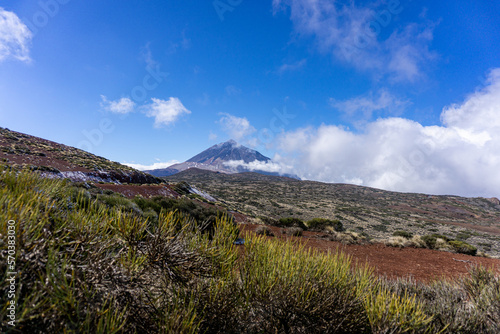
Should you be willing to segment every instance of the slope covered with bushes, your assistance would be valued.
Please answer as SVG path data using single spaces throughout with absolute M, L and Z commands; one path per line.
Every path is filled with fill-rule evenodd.
M 244 248 L 238 249 L 233 243 L 239 233 L 237 226 L 226 216 L 219 213 L 212 225 L 204 217 L 182 212 L 182 206 L 164 205 L 138 199 L 129 203 L 110 193 L 105 195 L 116 199 L 97 196 L 66 181 L 43 179 L 29 171 L 18 172 L 5 169 L 0 175 L 0 275 L 0 299 L 2 331 L 13 333 L 274 333 L 430 333 L 442 331 L 446 333 L 496 333 L 500 322 L 500 282 L 493 272 L 475 268 L 472 276 L 459 282 L 439 282 L 427 285 L 404 281 L 393 282 L 375 278 L 370 269 L 352 266 L 351 259 L 341 253 L 329 254 L 306 249 L 296 244 L 254 236 L 247 238 Z M 16 327 L 7 326 L 7 291 L 10 285 L 7 265 L 8 221 L 16 221 Z

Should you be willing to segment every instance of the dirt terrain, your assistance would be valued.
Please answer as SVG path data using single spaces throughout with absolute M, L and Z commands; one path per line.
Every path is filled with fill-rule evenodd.
M 309 232 L 303 232 L 303 237 L 291 237 L 282 233 L 284 229 L 277 227 L 269 227 L 275 236 L 269 238 L 292 239 L 304 243 L 308 247 L 327 252 L 334 252 L 341 251 L 352 256 L 353 261 L 359 265 L 367 264 L 373 268 L 376 274 L 393 279 L 398 278 L 411 278 L 418 281 L 427 282 L 440 278 L 452 279 L 468 274 L 468 268 L 472 265 L 480 265 L 484 267 L 500 269 L 500 260 L 496 259 L 470 256 L 466 255 L 419 248 L 398 248 L 386 246 L 381 244 L 346 245 L 339 242 L 331 241 L 324 238 L 325 233 Z M 254 232 L 260 225 L 246 224 L 240 226 L 243 235 Z

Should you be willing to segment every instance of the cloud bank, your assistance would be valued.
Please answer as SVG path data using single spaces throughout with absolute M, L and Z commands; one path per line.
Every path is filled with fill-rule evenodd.
M 355 133 L 342 126 L 332 125 L 323 125 L 319 127 L 309 127 L 282 133 L 277 142 L 277 146 L 281 153 L 274 158 L 274 162 L 282 164 L 283 172 L 296 173 L 302 178 L 327 182 L 337 182 L 350 183 L 396 191 L 471 196 L 500 196 L 500 69 L 495 69 L 489 73 L 488 84 L 467 97 L 463 103 L 444 108 L 441 116 L 442 126 L 424 126 L 412 120 L 394 117 L 381 119 L 368 123 L 362 133 Z
M 26 25 L 23 23 L 15 13 L 7 11 L 0 7 L 0 62 L 9 59 L 15 59 L 24 62 L 30 62 L 29 49 L 33 35 Z
M 255 160 L 249 163 L 246 163 L 242 160 L 232 160 L 230 161 L 224 162 L 224 165 L 231 168 L 236 169 L 240 167 L 244 168 L 250 171 L 261 171 L 275 173 L 279 173 L 281 174 L 283 170 L 283 165 L 269 161 L 267 162 Z
M 356 123 L 362 123 L 371 119 L 374 113 L 384 113 L 393 115 L 398 114 L 411 104 L 409 101 L 402 100 L 393 95 L 385 89 L 381 89 L 375 95 L 372 91 L 369 94 L 342 101 L 331 98 L 330 101 L 330 105 L 343 113 L 349 118 L 357 120 Z

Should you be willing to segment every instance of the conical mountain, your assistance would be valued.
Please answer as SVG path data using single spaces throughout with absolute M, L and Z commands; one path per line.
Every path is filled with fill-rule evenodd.
M 242 162 L 246 164 L 251 163 L 256 161 L 266 163 L 271 161 L 271 159 L 254 150 L 239 144 L 235 140 L 230 140 L 225 142 L 215 145 L 189 159 L 185 162 L 173 165 L 167 168 L 147 171 L 146 172 L 159 177 L 172 175 L 190 168 L 196 168 L 208 170 L 230 174 L 248 171 L 241 167 L 235 167 L 226 163 L 235 161 Z
M 191 162 L 209 164 L 217 164 L 221 162 L 234 161 L 243 161 L 247 164 L 256 160 L 266 162 L 271 160 L 271 159 L 254 150 L 239 144 L 233 140 L 228 141 L 215 145 L 186 161 L 187 162 Z

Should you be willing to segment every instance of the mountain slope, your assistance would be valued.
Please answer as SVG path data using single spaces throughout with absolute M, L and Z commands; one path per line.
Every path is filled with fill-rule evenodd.
M 331 184 L 308 181 L 303 181 L 282 177 L 261 175 L 256 173 L 226 174 L 194 169 L 190 169 L 166 178 L 167 181 L 185 181 L 208 193 L 224 202 L 231 208 L 253 217 L 266 216 L 274 219 L 293 216 L 305 220 L 316 218 L 340 219 L 348 229 L 377 238 L 386 238 L 396 231 L 402 230 L 421 235 L 437 233 L 466 241 L 491 255 L 500 255 L 500 204 L 497 198 L 467 198 L 455 196 L 433 196 L 422 194 L 400 193 L 359 186 L 344 184 Z
M 14 167 L 29 167 L 34 170 L 38 170 L 49 177 L 69 178 L 74 181 L 88 181 L 122 183 L 134 183 L 138 184 L 153 183 L 157 184 L 163 181 L 146 173 L 139 171 L 127 166 L 120 164 L 73 147 L 68 146 L 37 137 L 9 130 L 10 129 L 0 128 L 0 162 L 7 164 Z

